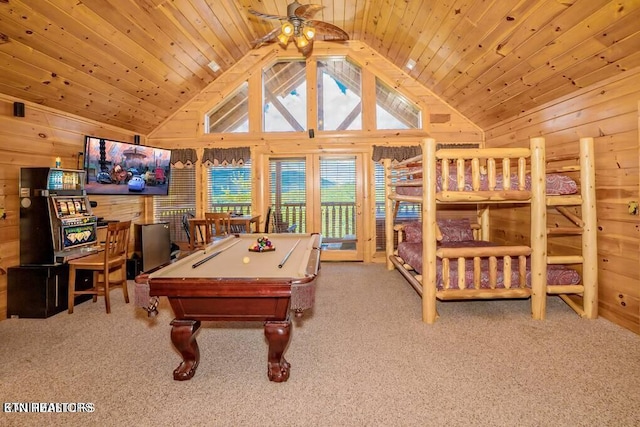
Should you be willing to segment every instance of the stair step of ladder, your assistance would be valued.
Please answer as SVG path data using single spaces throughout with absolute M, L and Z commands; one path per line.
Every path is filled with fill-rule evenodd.
M 547 234 L 550 235 L 579 235 L 583 234 L 583 230 L 582 228 L 574 227 L 555 227 L 551 228 L 547 228 Z
M 583 256 L 579 255 L 566 255 L 561 256 L 547 256 L 547 265 L 572 264 L 583 264 L 584 260 Z
M 554 196 L 556 195 L 550 196 L 548 195 L 546 198 L 546 206 L 578 206 L 582 204 L 582 197 L 578 195 L 570 196 Z

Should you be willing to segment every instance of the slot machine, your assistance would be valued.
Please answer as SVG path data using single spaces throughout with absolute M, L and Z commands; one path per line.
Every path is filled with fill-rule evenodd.
M 90 204 L 84 189 L 85 181 L 85 171 L 56 168 L 22 168 L 20 172 L 20 265 L 8 268 L 7 305 L 7 317 L 45 318 L 67 309 L 68 303 L 68 266 L 65 261 L 97 252 L 97 218 L 92 214 Z M 91 287 L 93 279 L 91 274 L 76 277 L 76 289 L 86 289 Z M 91 299 L 91 295 L 81 295 L 76 297 L 75 304 Z
M 86 171 L 55 168 L 22 168 L 20 172 L 20 261 L 22 265 L 37 265 L 63 263 L 70 259 L 85 256 L 92 252 L 97 243 L 97 218 L 92 214 L 90 204 L 84 189 Z

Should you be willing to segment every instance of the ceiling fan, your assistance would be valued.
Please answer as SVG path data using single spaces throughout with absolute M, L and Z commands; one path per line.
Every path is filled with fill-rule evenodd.
M 313 4 L 302 5 L 295 0 L 287 6 L 287 16 L 271 15 L 249 9 L 250 13 L 261 18 L 268 19 L 278 20 L 282 22 L 281 26 L 274 29 L 264 36 L 253 41 L 254 48 L 261 46 L 262 44 L 277 40 L 282 46 L 286 46 L 293 37 L 298 50 L 306 56 L 311 52 L 314 38 L 318 34 L 328 37 L 328 40 L 341 41 L 350 39 L 348 34 L 340 28 L 332 24 L 322 21 L 310 19 L 325 6 Z

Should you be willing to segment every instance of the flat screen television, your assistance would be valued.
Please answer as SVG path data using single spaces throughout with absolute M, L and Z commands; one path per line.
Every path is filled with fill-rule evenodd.
M 169 187 L 171 150 L 132 144 L 124 142 L 90 136 L 85 136 L 84 167 L 86 171 L 86 194 L 105 195 L 167 195 Z

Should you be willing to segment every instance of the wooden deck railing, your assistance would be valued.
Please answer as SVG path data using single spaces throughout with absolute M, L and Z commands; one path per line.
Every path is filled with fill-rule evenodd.
M 322 234 L 327 241 L 338 241 L 351 238 L 356 235 L 356 208 L 355 203 L 343 202 L 330 202 L 321 204 Z M 282 227 L 296 225 L 296 232 L 306 232 L 306 205 L 302 203 L 289 203 L 281 205 L 279 210 L 282 220 Z M 182 215 L 188 212 L 193 214 L 193 209 L 185 208 L 164 212 L 159 220 L 170 222 L 171 235 L 172 241 L 187 241 L 182 224 Z M 376 203 L 376 215 L 377 249 L 384 249 L 384 203 Z M 251 205 L 247 203 L 231 203 L 229 204 L 218 204 L 212 211 L 226 212 L 230 211 L 242 214 L 251 214 Z M 419 217 L 419 208 L 408 207 L 409 211 L 400 211 L 400 217 Z M 274 210 L 273 216 L 277 215 L 278 211 Z
M 346 236 L 356 234 L 355 228 L 356 210 L 355 203 L 343 202 L 326 202 L 321 204 L 321 210 L 322 234 L 325 239 L 342 239 Z M 276 224 L 280 223 L 281 227 L 285 229 L 289 226 L 296 224 L 295 232 L 306 232 L 306 214 L 307 216 L 306 204 L 302 203 L 286 203 L 275 207 L 272 211 L 272 223 Z M 250 205 L 246 204 L 217 204 L 215 211 L 231 211 L 241 213 L 250 213 Z

